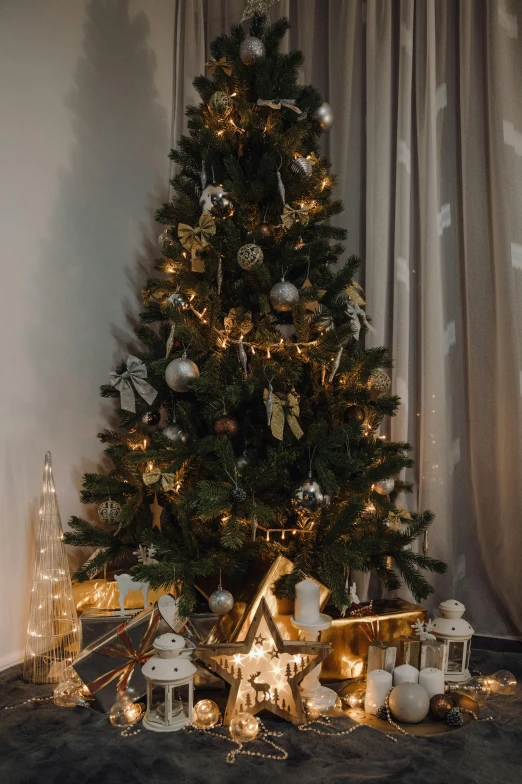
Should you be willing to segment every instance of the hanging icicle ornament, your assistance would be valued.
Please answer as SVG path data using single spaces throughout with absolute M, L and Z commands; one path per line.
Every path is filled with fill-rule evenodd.
M 286 193 L 284 184 L 281 175 L 279 167 L 276 172 L 277 182 L 277 186 L 278 190 L 283 206 L 286 204 Z
M 176 324 L 172 323 L 170 331 L 168 338 L 166 342 L 166 351 L 165 358 L 168 358 L 172 349 L 174 344 L 175 334 Z
M 251 535 L 252 541 L 256 541 L 257 530 L 259 525 L 257 516 L 254 512 L 251 517 Z
M 267 423 L 269 427 L 271 426 L 273 411 L 273 387 L 270 380 L 268 384 L 268 389 L 265 402 L 267 417 Z
M 201 188 L 202 192 L 206 187 L 207 183 L 207 176 L 206 172 L 205 159 L 202 159 L 202 164 L 200 176 Z
M 331 372 L 328 381 L 332 383 L 340 365 L 341 358 L 343 351 L 342 345 L 338 350 L 335 356 L 332 366 Z
M 243 335 L 241 334 L 238 341 L 238 352 L 239 360 L 244 374 L 246 377 L 248 370 L 247 357 L 243 342 Z
M 220 296 L 223 282 L 223 278 L 222 261 L 221 257 L 219 257 L 216 278 L 217 286 L 217 290 L 218 296 Z

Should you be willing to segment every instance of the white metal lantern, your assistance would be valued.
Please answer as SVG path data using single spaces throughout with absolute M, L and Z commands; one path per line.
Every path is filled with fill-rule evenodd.
M 464 681 L 470 678 L 469 667 L 471 640 L 474 631 L 470 624 L 462 618 L 465 608 L 464 604 L 452 599 L 443 602 L 438 606 L 441 616 L 432 623 L 431 631 L 439 641 L 444 642 L 446 650 L 445 661 L 445 681 Z
M 172 633 L 161 635 L 155 639 L 153 646 L 156 652 L 141 668 L 147 682 L 147 706 L 142 725 L 150 730 L 162 732 L 178 731 L 191 720 L 193 709 L 194 678 L 197 668 L 189 659 L 194 647 L 192 643 L 179 635 Z M 180 699 L 175 698 L 175 689 L 188 684 L 188 699 L 186 704 Z

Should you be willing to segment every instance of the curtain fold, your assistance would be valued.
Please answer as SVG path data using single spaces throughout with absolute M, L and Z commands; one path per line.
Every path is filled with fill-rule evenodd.
M 293 26 L 283 46 L 302 49 L 306 59 L 301 81 L 314 83 L 333 106 L 337 121 L 322 142 L 337 179 L 337 195 L 345 200 L 345 211 L 335 222 L 348 230 L 347 253 L 360 255 L 365 262 L 361 277 L 376 333 L 367 335 L 367 345 L 387 345 L 394 359 L 393 390 L 403 400 L 398 415 L 382 427 L 381 434 L 412 443 L 416 465 L 407 478 L 415 482 L 416 494 L 403 501 L 413 510 L 429 507 L 437 516 L 429 535 L 429 553 L 448 562 L 448 575 L 435 576 L 433 605 L 453 594 L 467 605 L 467 615 L 478 632 L 508 636 L 522 633 L 522 572 L 517 565 L 522 553 L 522 121 L 522 7 L 515 0 L 282 0 L 271 7 L 271 19 L 287 14 Z M 210 40 L 241 19 L 243 0 L 176 0 L 173 145 L 184 127 L 184 106 L 196 100 L 190 81 L 203 70 Z

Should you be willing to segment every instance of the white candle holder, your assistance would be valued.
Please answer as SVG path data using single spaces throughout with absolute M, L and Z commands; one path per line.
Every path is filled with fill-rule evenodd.
M 337 693 L 331 689 L 320 684 L 319 677 L 321 670 L 322 662 L 310 672 L 301 682 L 300 687 L 302 695 L 306 700 L 308 705 L 312 706 L 316 709 L 325 711 L 334 706 L 338 697 Z M 305 623 L 299 622 L 293 617 L 290 619 L 292 626 L 300 631 L 305 641 L 315 642 L 319 640 L 320 632 L 329 628 L 332 623 L 332 618 L 324 613 L 319 613 L 319 620 L 315 623 Z

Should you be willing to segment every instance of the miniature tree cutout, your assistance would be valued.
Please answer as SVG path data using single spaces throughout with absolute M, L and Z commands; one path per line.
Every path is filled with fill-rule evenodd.
M 53 683 L 63 680 L 67 668 L 79 654 L 78 624 L 67 557 L 63 540 L 63 534 L 52 472 L 51 453 L 46 452 L 36 542 L 36 554 L 32 585 L 27 639 L 23 672 L 24 679 L 37 683 Z

